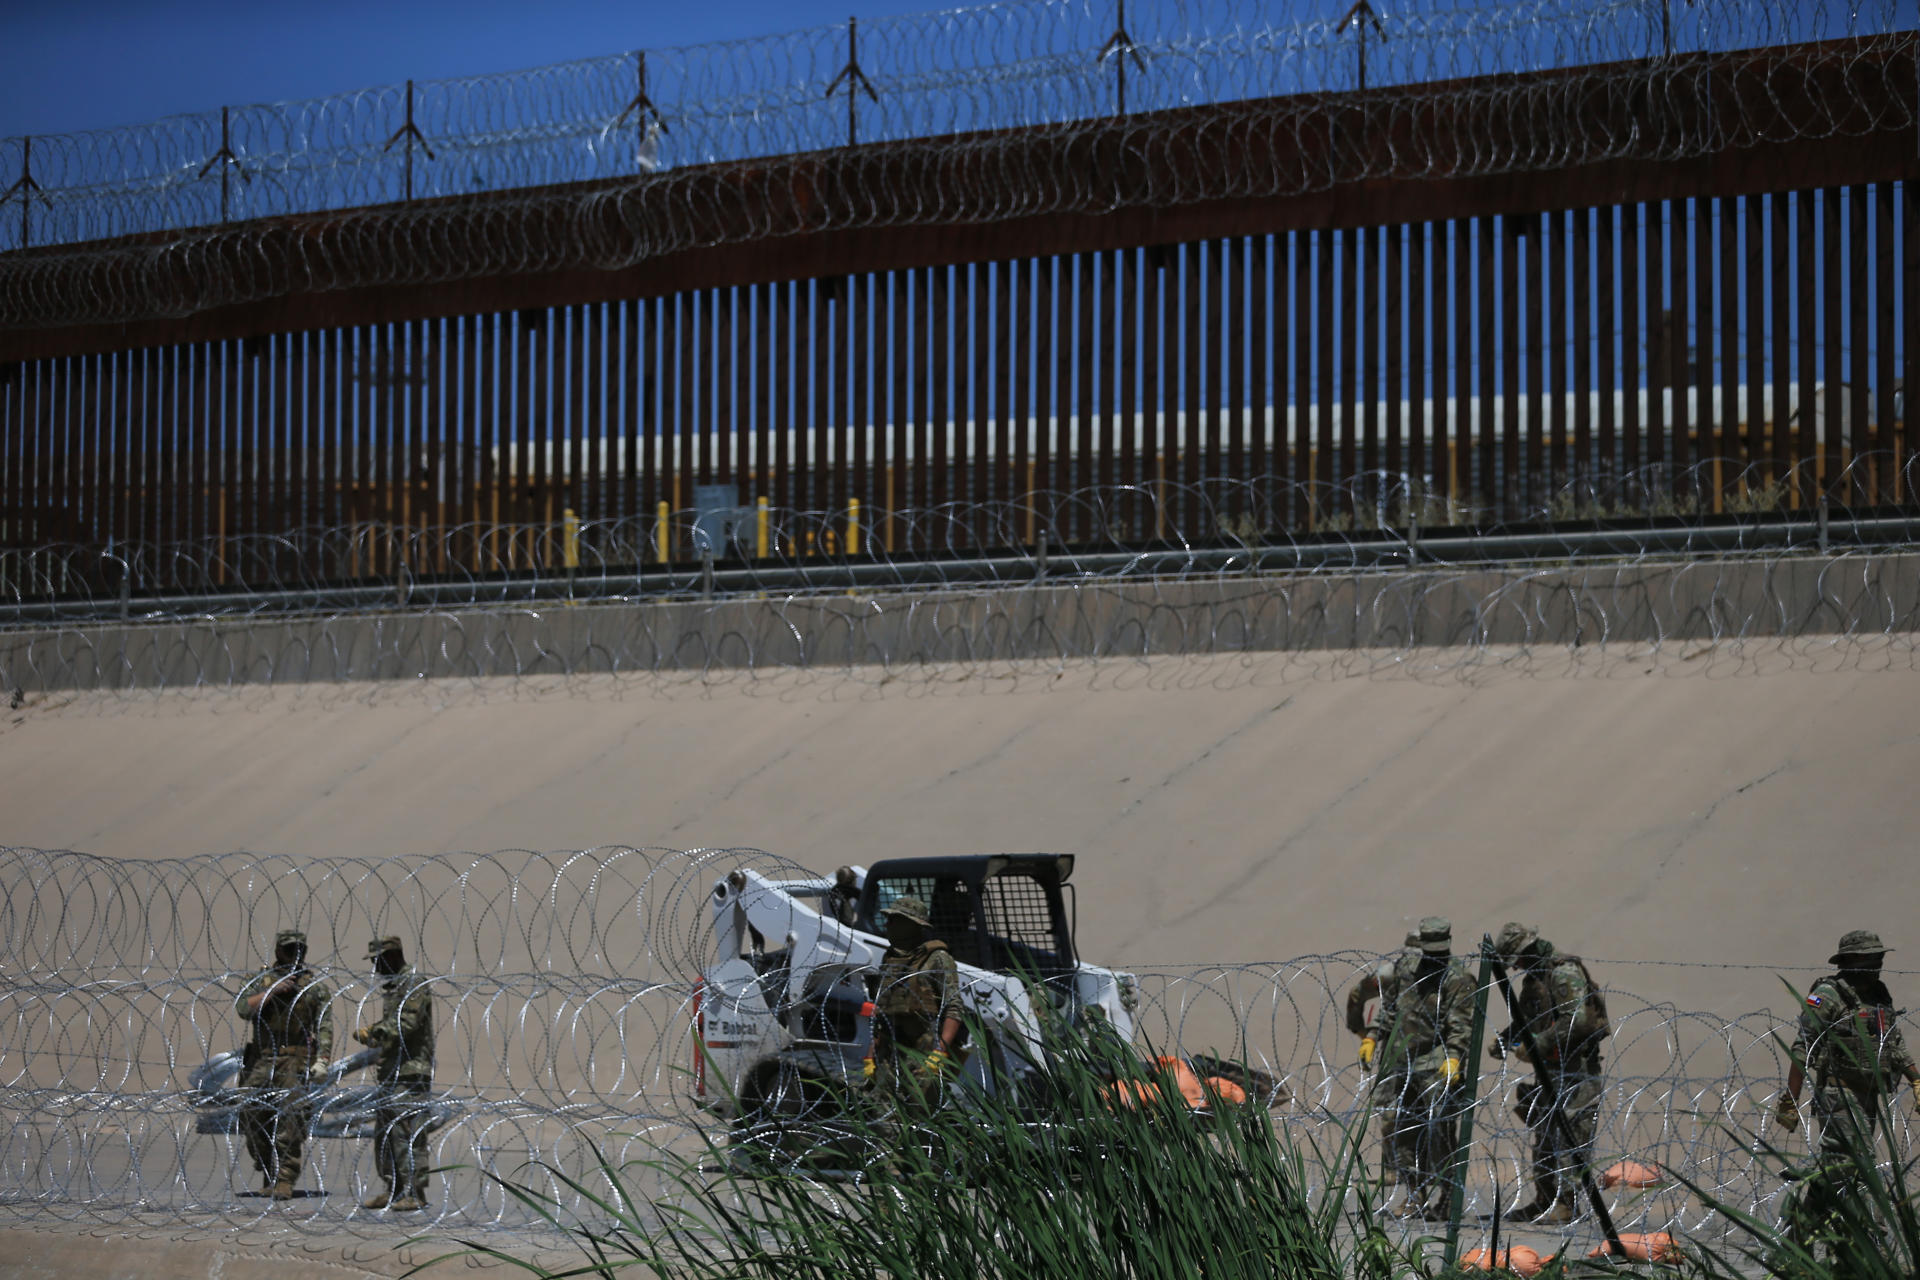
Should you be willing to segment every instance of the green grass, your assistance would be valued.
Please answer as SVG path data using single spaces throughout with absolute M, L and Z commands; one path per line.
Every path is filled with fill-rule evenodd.
M 571 1240 L 577 1259 L 561 1265 L 526 1260 L 500 1244 L 471 1240 L 413 1270 L 460 1258 L 487 1258 L 539 1277 L 671 1276 L 674 1280 L 814 1280 L 885 1277 L 895 1280 L 1428 1280 L 1443 1273 L 1436 1238 L 1405 1239 L 1379 1225 L 1359 1145 L 1369 1117 L 1317 1126 L 1330 1145 L 1280 1125 L 1258 1104 L 1221 1104 L 1208 1113 L 1191 1113 L 1175 1089 L 1116 1046 L 1074 1040 L 1057 1053 L 1022 1100 L 957 1086 L 944 1106 L 904 1130 L 857 1095 L 850 1098 L 825 1152 L 788 1132 L 779 1143 L 735 1145 L 714 1131 L 692 1152 L 655 1148 L 643 1159 L 616 1163 L 600 1155 L 584 1170 L 543 1169 L 566 1199 L 495 1176 L 506 1193 Z M 1674 1175 L 1733 1226 L 1724 1245 L 1689 1245 L 1677 1266 L 1637 1270 L 1701 1280 L 1741 1280 L 1766 1273 L 1792 1280 L 1909 1280 L 1920 1273 L 1920 1231 L 1910 1199 L 1912 1164 L 1881 1169 L 1877 1141 L 1849 1155 L 1854 1186 L 1820 1238 L 1800 1245 L 1784 1238 L 1778 1226 L 1717 1200 L 1678 1171 Z M 1161 1083 L 1139 1106 L 1115 1106 L 1112 1081 L 1115 1068 L 1138 1085 Z M 1633 1272 L 1564 1253 L 1544 1276 Z
M 1721 1201 L 1679 1173 L 1675 1175 L 1710 1208 L 1725 1216 L 1735 1231 L 1727 1245 L 1689 1245 L 1684 1271 L 1696 1280 L 1737 1280 L 1763 1274 L 1790 1280 L 1911 1280 L 1920 1274 L 1920 1223 L 1913 1204 L 1915 1160 L 1902 1160 L 1891 1138 L 1896 1118 L 1885 1096 L 1878 1102 L 1878 1125 L 1872 1138 L 1847 1142 L 1844 1156 L 1832 1162 L 1840 1194 L 1831 1197 L 1832 1212 L 1797 1239 L 1778 1222 L 1766 1220 Z M 1813 1169 L 1811 1160 L 1791 1157 L 1770 1143 L 1747 1135 L 1751 1146 L 1778 1169 L 1803 1175 Z M 1889 1158 L 1882 1168 L 1882 1142 Z
M 507 1194 L 573 1239 L 581 1259 L 557 1270 L 526 1261 L 495 1245 L 475 1241 L 422 1265 L 469 1256 L 493 1258 L 539 1276 L 655 1276 L 707 1280 L 873 1277 L 1038 1280 L 1042 1277 L 1387 1280 L 1427 1274 L 1417 1255 L 1388 1236 L 1371 1216 L 1354 1129 L 1328 1150 L 1297 1144 L 1260 1105 L 1224 1103 L 1198 1114 L 1166 1083 L 1135 1106 L 1114 1105 L 1110 1078 L 1116 1065 L 1139 1085 L 1158 1083 L 1150 1068 L 1101 1046 L 1077 1040 L 1057 1053 L 1022 1100 L 956 1085 L 946 1105 L 904 1129 L 854 1096 L 834 1144 L 837 1179 L 779 1149 L 744 1153 L 714 1134 L 692 1155 L 656 1150 L 646 1159 L 577 1171 L 546 1170 L 588 1209 L 576 1214 L 545 1193 L 499 1178 Z

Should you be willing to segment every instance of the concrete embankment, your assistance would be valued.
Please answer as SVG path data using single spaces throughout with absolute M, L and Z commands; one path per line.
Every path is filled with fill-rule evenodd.
M 1119 656 L 1531 644 L 1623 644 L 1840 634 L 1863 636 L 1920 630 L 1920 555 L 1859 553 L 1842 556 L 1511 568 L 1429 569 L 1011 586 L 953 591 L 629 602 L 278 618 L 222 618 L 52 626 L 0 634 L 0 686 L 25 691 L 517 676 L 614 672 L 1068 660 Z

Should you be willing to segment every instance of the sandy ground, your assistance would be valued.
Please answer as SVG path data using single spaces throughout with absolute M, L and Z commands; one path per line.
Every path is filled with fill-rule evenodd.
M 1 840 L 130 859 L 232 851 L 372 856 L 518 848 L 758 846 L 821 869 L 896 855 L 1042 849 L 1076 853 L 1081 952 L 1094 962 L 1126 967 L 1255 961 L 1394 944 L 1415 917 L 1448 913 L 1464 937 L 1518 917 L 1592 959 L 1604 982 L 1681 1008 L 1736 1013 L 1788 1003 L 1778 975 L 1806 978 L 1845 928 L 1878 928 L 1906 959 L 1920 956 L 1920 881 L 1909 872 L 1920 761 L 1920 672 L 1910 643 L 1882 641 L 1636 654 L 1581 651 L 1290 655 L 880 672 L 744 674 L 724 680 L 580 678 L 560 684 L 346 686 L 113 697 L 40 696 L 0 719 Z M 46 1260 L 82 1239 L 8 1230 L 0 1276 L 120 1273 L 76 1256 L 64 1267 Z M 219 1265 L 205 1249 L 143 1275 L 253 1274 L 238 1254 Z M 387 1270 L 336 1254 L 314 1275 Z

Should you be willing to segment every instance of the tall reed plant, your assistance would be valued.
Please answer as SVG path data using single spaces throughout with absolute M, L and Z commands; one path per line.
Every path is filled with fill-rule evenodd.
M 506 1261 L 540 1277 L 641 1275 L 702 1280 L 845 1280 L 850 1277 L 974 1280 L 1390 1280 L 1427 1274 L 1417 1255 L 1387 1235 L 1375 1221 L 1357 1141 L 1363 1126 L 1332 1127 L 1340 1136 L 1327 1148 L 1294 1139 L 1261 1104 L 1209 1094 L 1207 1107 L 1192 1109 L 1166 1074 L 1118 1045 L 1070 1037 L 1012 1088 L 984 1089 L 964 1081 L 946 1084 L 941 1106 L 908 1114 L 875 1105 L 857 1090 L 824 1095 L 837 1113 L 822 1135 L 834 1167 L 794 1155 L 791 1128 L 771 1146 L 735 1145 L 716 1133 L 690 1155 L 656 1149 L 647 1159 L 577 1171 L 545 1171 L 590 1209 L 576 1214 L 546 1193 L 508 1180 L 505 1192 L 572 1238 L 583 1256 L 558 1270 L 525 1261 L 497 1245 L 475 1241 L 430 1263 L 475 1255 Z
M 1801 1201 L 1797 1230 L 1783 1217 L 1770 1220 L 1721 1200 L 1678 1172 L 1675 1176 L 1732 1225 L 1735 1233 L 1725 1246 L 1698 1244 L 1687 1248 L 1685 1271 L 1699 1280 L 1744 1280 L 1759 1273 L 1787 1280 L 1911 1280 L 1920 1275 L 1920 1218 L 1913 1203 L 1916 1159 L 1903 1159 L 1894 1139 L 1896 1115 L 1885 1093 L 1876 1100 L 1876 1126 L 1846 1125 L 1837 1129 L 1839 1151 L 1823 1158 L 1798 1160 L 1769 1141 L 1749 1135 L 1750 1145 L 1779 1170 L 1788 1186 L 1786 1199 Z

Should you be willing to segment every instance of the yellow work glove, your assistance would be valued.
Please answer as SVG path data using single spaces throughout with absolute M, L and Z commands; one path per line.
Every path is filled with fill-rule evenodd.
M 1461 1062 L 1458 1057 L 1448 1056 L 1441 1065 L 1441 1074 L 1444 1085 L 1450 1088 L 1459 1082 L 1461 1074 Z
M 351 1038 L 356 1042 L 365 1045 L 370 1043 L 371 1033 L 371 1028 L 363 1026 L 355 1029 L 351 1034 Z
M 928 1074 L 938 1076 L 948 1067 L 952 1060 L 945 1049 L 937 1049 L 925 1059 L 925 1068 Z
M 1797 1130 L 1800 1124 L 1800 1116 L 1796 1102 L 1789 1093 L 1783 1092 L 1779 1095 L 1775 1109 L 1775 1121 L 1789 1132 Z
M 1374 1037 L 1369 1036 L 1362 1039 L 1359 1048 L 1359 1058 L 1364 1070 L 1371 1071 L 1377 1047 Z
M 323 1081 L 326 1077 L 331 1064 L 326 1060 L 316 1060 L 310 1063 L 307 1072 L 307 1078 L 310 1083 L 317 1083 Z
M 861 1072 L 864 1080 L 870 1081 L 874 1078 L 877 1069 L 875 1059 L 871 1056 L 867 1056 L 862 1061 Z

